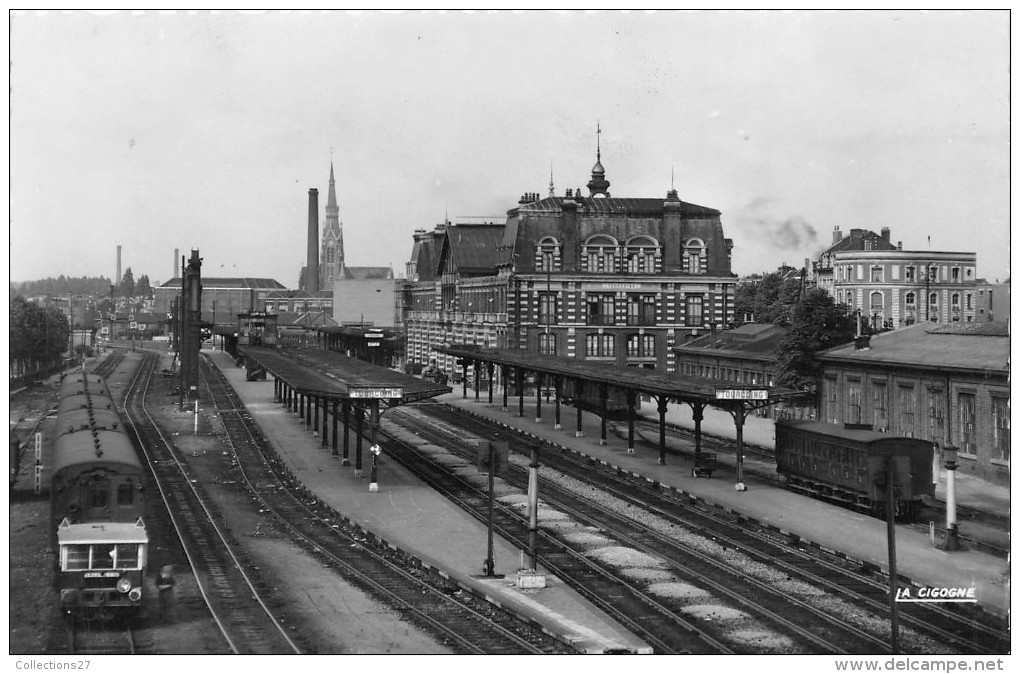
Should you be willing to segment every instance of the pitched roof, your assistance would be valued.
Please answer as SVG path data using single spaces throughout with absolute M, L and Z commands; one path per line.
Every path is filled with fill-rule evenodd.
M 449 243 L 451 254 L 457 269 L 462 272 L 467 271 L 496 273 L 497 249 L 502 242 L 504 225 L 478 225 L 462 224 L 452 226 L 446 228 L 446 237 Z
M 850 230 L 849 234 L 823 252 L 822 255 L 826 254 L 844 251 L 854 251 L 865 250 L 865 241 L 871 241 L 871 250 L 897 250 L 897 247 L 890 242 L 886 240 L 880 235 L 870 230 L 854 228 Z
M 203 288 L 232 288 L 255 289 L 272 289 L 287 290 L 284 286 L 274 279 L 250 277 L 202 277 L 201 281 Z M 158 287 L 162 288 L 178 288 L 182 286 L 181 277 L 175 277 Z
M 823 362 L 839 361 L 866 364 L 902 365 L 940 370 L 963 370 L 976 371 L 1005 377 L 1008 371 L 1009 349 L 1010 341 L 1005 324 L 981 323 L 959 323 L 945 324 L 919 323 L 911 326 L 871 336 L 869 348 L 858 349 L 851 343 L 818 353 L 815 358 Z
M 789 333 L 786 328 L 773 324 L 746 324 L 735 329 L 706 334 L 682 345 L 674 346 L 674 351 L 682 353 L 727 355 L 751 358 L 773 358 L 777 344 Z

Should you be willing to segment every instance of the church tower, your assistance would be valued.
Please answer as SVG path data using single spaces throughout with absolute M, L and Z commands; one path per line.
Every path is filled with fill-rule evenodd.
M 320 269 L 320 289 L 332 291 L 334 281 L 343 276 L 345 267 L 342 229 L 336 195 L 333 165 L 331 160 L 327 201 L 325 208 L 325 222 L 322 235 Z

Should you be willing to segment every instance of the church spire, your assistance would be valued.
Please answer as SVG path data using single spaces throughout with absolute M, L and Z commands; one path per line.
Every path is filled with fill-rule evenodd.
M 339 216 L 339 209 L 336 194 L 334 167 L 331 158 L 327 200 L 325 211 L 325 223 L 322 234 L 320 272 L 320 287 L 329 290 L 333 289 L 333 282 L 344 275 L 345 265 L 342 226 Z
M 550 166 L 550 172 L 549 193 L 549 197 L 555 196 L 553 177 L 553 163 L 551 159 Z
M 601 131 L 600 124 L 597 124 L 597 160 L 592 169 L 592 179 L 588 182 L 587 186 L 590 192 L 589 196 L 596 198 L 610 196 L 608 189 L 611 183 L 605 179 L 605 170 L 601 163 L 601 156 L 600 139 Z

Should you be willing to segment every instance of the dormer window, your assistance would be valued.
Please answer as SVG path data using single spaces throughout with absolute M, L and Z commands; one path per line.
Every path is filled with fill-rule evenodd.
M 649 237 L 639 236 L 629 240 L 626 245 L 626 260 L 628 273 L 655 273 L 659 249 L 658 243 Z
M 560 244 L 554 237 L 545 237 L 540 241 L 536 247 L 536 270 L 542 272 L 550 272 L 559 271 L 561 267 Z
M 695 238 L 687 241 L 684 245 L 684 250 L 683 261 L 686 273 L 695 274 L 699 274 L 707 272 L 706 246 L 702 240 Z
M 617 242 L 609 236 L 598 235 L 590 238 L 583 246 L 583 257 L 585 265 L 585 271 L 592 273 L 614 273 L 616 269 L 616 256 L 618 248 Z

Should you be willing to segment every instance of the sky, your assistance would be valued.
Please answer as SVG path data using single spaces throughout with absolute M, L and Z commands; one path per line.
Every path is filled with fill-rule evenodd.
M 664 198 L 673 183 L 683 201 L 720 209 L 725 235 L 734 240 L 733 271 L 740 275 L 802 265 L 832 243 L 833 228 L 889 229 L 906 250 L 976 251 L 979 277 L 1004 280 L 1009 274 L 1009 14 L 1005 11 L 903 11 L 501 12 L 18 12 L 10 14 L 10 281 L 60 276 L 116 276 L 116 245 L 122 246 L 122 268 L 161 284 L 180 268 L 173 255 L 199 249 L 203 276 L 270 277 L 294 289 L 306 256 L 309 188 L 318 188 L 321 227 L 332 160 L 348 266 L 390 266 L 402 276 L 417 229 L 479 215 L 502 222 L 524 192 L 548 193 L 551 174 L 557 195 L 586 185 L 596 157 L 596 127 L 612 196 Z

